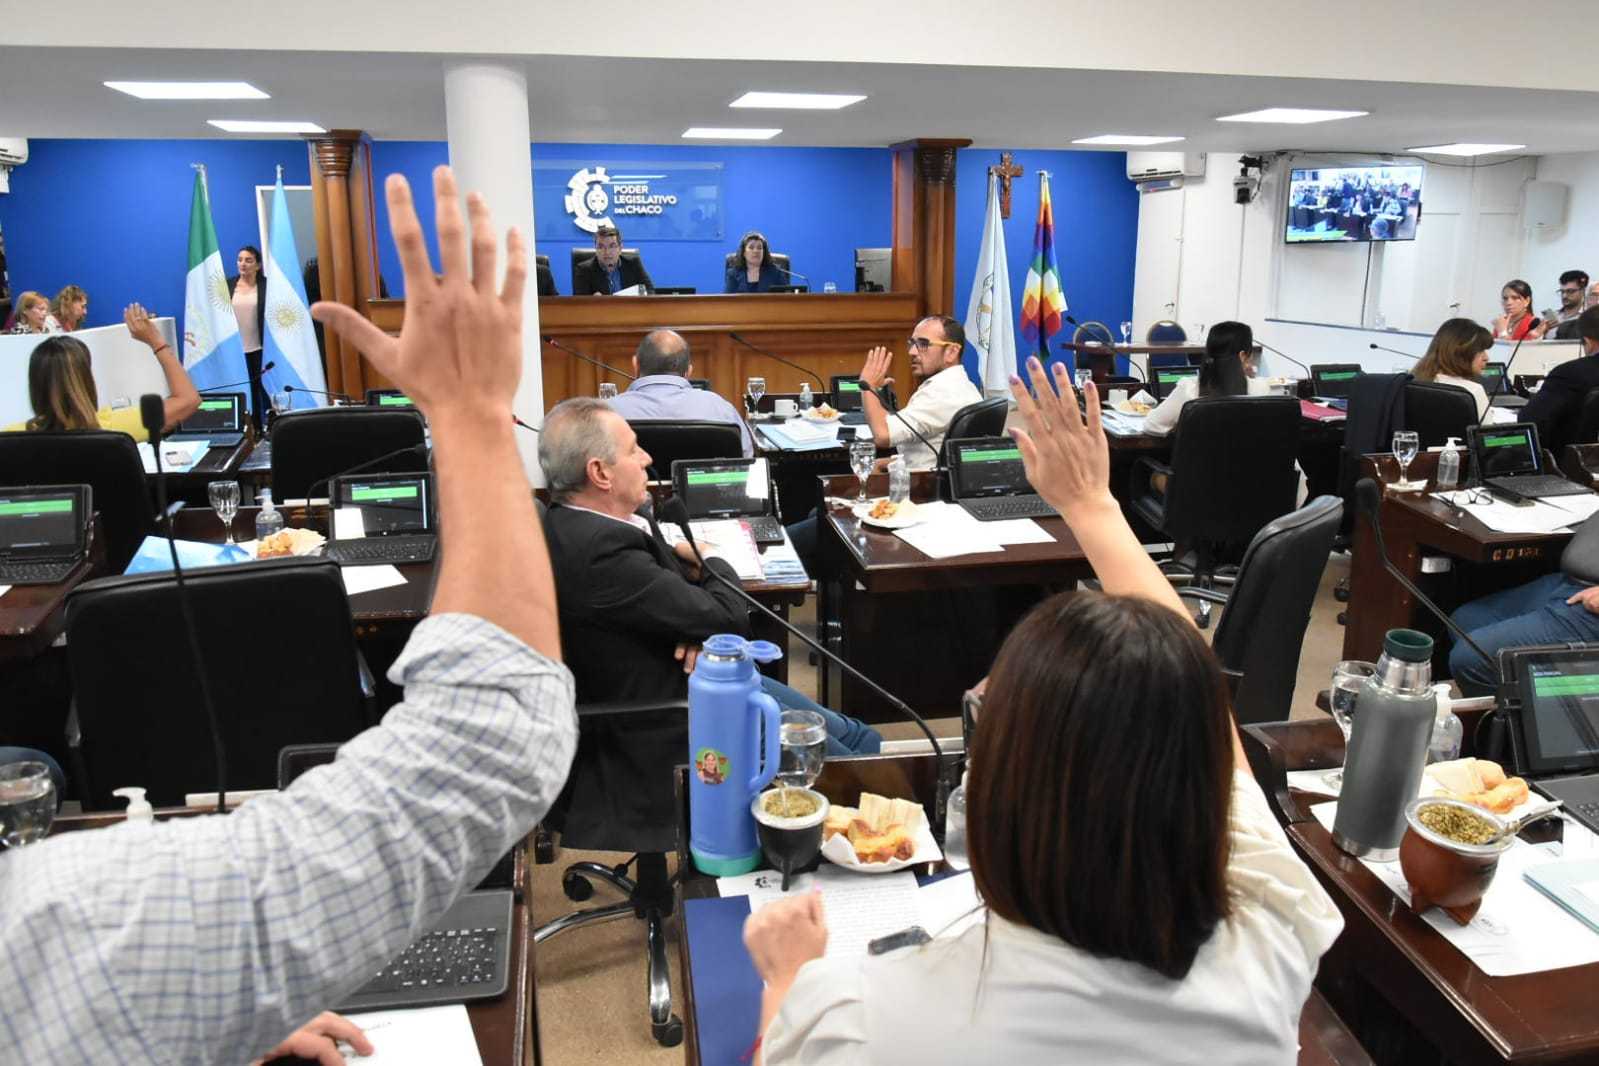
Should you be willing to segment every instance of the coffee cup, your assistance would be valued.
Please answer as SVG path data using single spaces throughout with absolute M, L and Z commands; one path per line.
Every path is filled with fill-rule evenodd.
M 814 867 L 820 856 L 824 823 L 831 807 L 827 798 L 815 790 L 799 788 L 786 789 L 778 788 L 759 793 L 752 802 L 751 809 L 757 823 L 757 835 L 766 859 L 782 876 L 781 890 L 787 891 L 792 875 Z M 782 812 L 785 800 L 792 804 L 811 808 L 802 814 L 788 815 Z
M 798 412 L 798 406 L 796 401 L 792 399 L 776 399 L 774 402 L 774 410 L 777 415 L 784 418 L 791 418 L 796 416 Z
M 1110 389 L 1108 392 L 1108 399 L 1111 406 L 1115 406 L 1126 402 L 1129 395 L 1126 389 Z

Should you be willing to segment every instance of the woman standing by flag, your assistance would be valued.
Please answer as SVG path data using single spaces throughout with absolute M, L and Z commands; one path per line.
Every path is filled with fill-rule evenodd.
M 226 279 L 250 382 L 250 406 L 258 430 L 263 427 L 268 401 L 261 382 L 263 338 L 265 333 L 266 283 L 260 250 L 250 244 L 238 250 L 236 262 L 238 273 Z

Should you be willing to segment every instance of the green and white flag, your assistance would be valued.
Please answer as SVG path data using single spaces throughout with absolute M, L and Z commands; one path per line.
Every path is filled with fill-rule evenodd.
M 183 335 L 183 362 L 197 388 L 202 390 L 241 381 L 249 376 L 209 206 L 203 167 L 197 167 L 191 205 Z

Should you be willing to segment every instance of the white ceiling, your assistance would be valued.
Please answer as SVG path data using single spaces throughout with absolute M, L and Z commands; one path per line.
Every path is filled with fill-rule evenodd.
M 514 56 L 527 72 L 535 140 L 571 142 L 675 143 L 689 125 L 781 125 L 775 145 L 880 146 L 915 137 L 970 137 L 978 147 L 1065 148 L 1073 138 L 1105 133 L 1179 134 L 1189 139 L 1176 149 L 1199 151 L 1315 150 L 1377 153 L 1457 140 L 1527 144 L 1527 155 L 1599 150 L 1599 93 L 1585 91 L 1138 71 L 564 56 Z M 378 139 L 444 139 L 443 57 L 423 54 L 339 53 L 0 47 L 0 136 L 186 138 L 227 137 L 204 123 L 209 118 L 309 119 L 329 128 L 360 128 Z M 268 101 L 140 101 L 102 87 L 103 80 L 246 80 L 272 94 Z M 867 93 L 869 100 L 840 112 L 733 111 L 726 104 L 749 89 Z M 1370 110 L 1367 118 L 1300 127 L 1218 125 L 1216 116 L 1270 106 L 1313 106 Z

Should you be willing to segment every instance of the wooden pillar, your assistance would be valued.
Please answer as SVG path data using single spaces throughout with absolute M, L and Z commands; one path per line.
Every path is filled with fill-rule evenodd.
M 955 162 L 957 149 L 971 145 L 970 139 L 943 139 L 921 138 L 893 145 L 893 234 L 892 263 L 894 290 L 917 292 L 921 314 L 953 314 L 955 283 Z
M 377 266 L 370 140 L 362 131 L 333 129 L 330 133 L 307 138 L 313 193 L 322 299 L 341 302 L 367 315 L 369 302 L 378 297 Z M 325 366 L 329 390 L 359 397 L 369 387 L 385 387 L 388 383 L 370 367 L 355 349 L 329 330 L 325 336 Z

